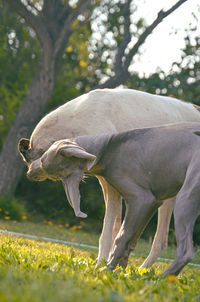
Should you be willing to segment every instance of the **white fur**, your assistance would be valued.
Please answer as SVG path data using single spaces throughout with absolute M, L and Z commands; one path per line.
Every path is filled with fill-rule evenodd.
M 50 146 L 52 141 L 68 137 L 68 138 L 81 135 L 100 134 L 106 132 L 117 132 L 129 129 L 176 122 L 189 121 L 199 121 L 199 113 L 192 104 L 180 101 L 174 98 L 159 96 L 134 90 L 126 89 L 104 89 L 92 91 L 64 104 L 44 117 L 38 124 L 32 134 L 31 139 L 31 146 L 34 150 L 39 149 L 46 150 Z
M 38 124 L 32 134 L 30 141 L 31 147 L 35 152 L 46 151 L 53 142 L 61 139 L 84 135 L 102 134 L 108 132 L 118 132 L 131 129 L 170 123 L 191 121 L 196 122 L 200 122 L 200 114 L 196 108 L 191 104 L 186 103 L 173 98 L 154 95 L 148 93 L 127 89 L 106 89 L 100 90 L 98 89 L 83 95 L 61 106 L 44 117 Z M 103 230 L 100 239 L 98 259 L 104 258 L 108 259 L 110 249 L 113 241 L 112 234 L 116 234 L 120 226 L 121 208 L 121 198 L 117 192 L 106 183 L 104 179 L 99 179 L 103 189 L 106 207 Z M 167 236 L 170 218 L 173 205 L 172 203 L 165 203 L 170 206 L 165 211 L 159 210 L 159 223 L 151 252 L 144 264 L 143 267 L 147 267 L 153 263 L 167 241 Z M 168 217 L 168 219 L 164 219 L 166 212 Z

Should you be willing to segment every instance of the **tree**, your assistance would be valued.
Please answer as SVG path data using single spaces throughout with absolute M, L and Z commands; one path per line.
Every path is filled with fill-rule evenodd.
M 1 173 L 0 176 L 0 194 L 9 194 L 14 192 L 23 170 L 23 165 L 17 150 L 17 143 L 20 137 L 25 137 L 29 136 L 34 126 L 44 113 L 46 107 L 49 99 L 53 92 L 55 85 L 61 66 L 62 58 L 71 35 L 72 36 L 74 23 L 77 18 L 85 9 L 90 7 L 88 12 L 95 8 L 98 2 L 87 0 L 72 1 L 74 4 L 70 6 L 69 2 L 58 0 L 49 0 L 39 1 L 27 0 L 22 2 L 19 0 L 8 0 L 3 3 L 9 5 L 11 10 L 15 10 L 20 17 L 24 19 L 29 26 L 34 30 L 40 45 L 40 63 L 37 71 L 30 85 L 27 93 L 4 143 L 1 151 L 0 158 Z M 142 33 L 138 36 L 138 40 L 130 49 L 129 44 L 131 40 L 130 22 L 131 0 L 127 0 L 123 2 L 118 2 L 123 15 L 123 31 L 114 60 L 114 75 L 107 79 L 104 83 L 95 87 L 115 87 L 125 82 L 130 76 L 128 69 L 131 63 L 133 56 L 137 53 L 140 46 L 144 43 L 146 39 L 161 22 L 165 18 L 172 13 L 187 0 L 180 0 L 174 5 L 166 11 L 161 10 L 152 24 L 148 25 Z
M 1 173 L 0 178 L 0 190 L 2 194 L 12 193 L 15 189 L 18 181 L 20 179 L 23 167 L 17 149 L 17 142 L 20 137 L 30 135 L 31 131 L 44 112 L 45 108 L 54 88 L 55 84 L 61 65 L 62 55 L 65 49 L 72 31 L 72 26 L 77 17 L 84 9 L 89 4 L 90 0 L 80 0 L 74 8 L 59 0 L 46 0 L 41 10 L 40 7 L 39 2 L 36 2 L 37 6 L 31 1 L 27 1 L 27 7 L 19 0 L 10 0 L 6 2 L 30 25 L 35 32 L 39 41 L 41 51 L 39 68 L 31 83 L 27 94 L 9 132 L 6 140 L 2 148 L 0 158 Z
M 159 69 L 156 73 L 152 74 L 147 78 L 139 78 L 137 74 L 132 75 L 132 77 L 125 83 L 128 87 L 151 92 L 151 93 L 168 96 L 172 96 L 200 106 L 200 58 L 200 41 L 199 36 L 195 36 L 192 32 L 196 33 L 197 25 L 191 28 L 187 29 L 185 40 L 185 46 L 182 51 L 180 62 L 174 62 L 172 65 L 171 70 L 167 73 Z
M 0 150 L 2 146 L 11 125 L 26 93 L 33 76 L 37 69 L 38 65 L 38 55 L 39 57 L 38 49 L 39 49 L 37 40 L 33 34 L 32 29 L 24 24 L 24 21 L 17 15 L 9 10 L 7 6 L 3 5 L 3 1 L 0 1 L 0 18 L 1 22 L 0 31 Z
M 147 77 L 139 77 L 135 72 L 126 82 L 126 87 L 133 88 L 157 94 L 177 96 L 177 97 L 200 105 L 200 94 L 198 93 L 200 88 L 199 81 L 200 80 L 199 67 L 200 62 L 199 58 L 200 46 L 200 41 L 199 37 L 194 37 L 190 29 L 186 37 L 186 44 L 182 51 L 182 57 L 179 63 L 174 63 L 170 72 L 166 73 L 161 70 Z M 73 213 L 70 209 L 70 205 L 66 201 L 66 197 L 63 189 L 58 182 L 47 181 L 40 183 L 28 181 L 24 174 L 17 187 L 15 194 L 20 200 L 24 200 L 27 208 L 32 217 L 40 217 L 41 220 L 59 220 L 60 223 L 67 222 L 71 224 L 78 223 L 79 219 L 75 219 Z M 80 86 L 84 89 L 89 83 L 82 77 L 81 73 L 86 74 L 86 78 L 90 77 L 90 74 L 87 74 L 87 69 L 80 66 L 79 62 L 80 58 L 78 48 L 80 48 L 82 60 L 86 54 L 83 51 L 83 46 L 79 46 L 76 42 L 78 40 L 77 33 L 70 40 L 70 46 L 63 61 L 62 68 L 53 96 L 47 106 L 57 106 L 58 99 L 65 100 L 66 96 L 69 99 L 79 93 L 76 89 L 76 85 L 72 83 L 81 82 Z M 104 206 L 103 197 L 98 183 L 94 177 L 88 178 L 88 176 L 80 186 L 83 211 L 87 211 L 89 219 L 84 224 L 84 228 L 97 231 L 100 231 L 102 226 L 102 220 L 104 216 Z M 157 222 L 155 216 L 143 234 L 143 238 L 149 238 L 156 229 Z M 198 232 L 200 224 L 200 220 L 196 221 L 194 233 L 194 241 L 199 244 Z M 175 240 L 172 226 L 171 231 L 170 242 L 174 244 Z M 84 35 L 86 32 L 86 27 L 84 27 Z M 68 55 L 71 63 L 69 66 Z M 70 74 L 70 68 L 74 71 Z M 99 66 L 100 62 L 95 65 Z M 197 32 L 194 29 L 194 34 Z
M 123 16 L 124 24 L 122 36 L 118 46 L 118 49 L 113 62 L 114 75 L 108 78 L 105 82 L 94 87 L 95 88 L 112 88 L 118 86 L 123 83 L 127 81 L 131 75 L 128 69 L 129 68 L 134 56 L 138 53 L 140 46 L 144 43 L 147 38 L 153 31 L 166 17 L 172 13 L 183 4 L 188 0 L 179 1 L 175 4 L 169 9 L 165 11 L 162 10 L 158 12 L 157 17 L 150 25 L 144 25 L 144 19 L 141 18 L 137 23 L 137 32 L 142 29 L 142 33 L 138 34 L 136 31 L 133 35 L 137 37 L 137 40 L 131 47 L 129 43 L 131 42 L 133 34 L 131 31 L 131 6 L 132 0 L 127 0 L 122 7 L 123 11 Z

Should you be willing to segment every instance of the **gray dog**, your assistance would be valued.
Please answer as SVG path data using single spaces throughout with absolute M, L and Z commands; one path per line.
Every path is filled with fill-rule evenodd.
M 186 123 L 134 130 L 117 134 L 111 134 L 96 136 L 85 136 L 57 141 L 44 153 L 42 157 L 30 165 L 28 173 L 29 179 L 41 181 L 47 178 L 54 180 L 62 180 L 69 201 L 77 216 L 82 217 L 88 216 L 80 211 L 80 203 L 79 184 L 85 173 L 96 176 L 102 176 L 123 196 L 126 206 L 126 213 L 120 230 L 115 240 L 108 262 L 108 268 L 112 270 L 118 264 L 126 267 L 129 256 L 143 230 L 152 216 L 165 199 L 177 195 L 174 212 L 177 246 L 176 259 L 164 273 L 166 275 L 173 274 L 177 275 L 182 269 L 193 257 L 192 233 L 195 221 L 200 212 L 200 138 L 196 135 L 200 135 L 200 123 Z M 40 170 L 39 177 L 36 169 Z

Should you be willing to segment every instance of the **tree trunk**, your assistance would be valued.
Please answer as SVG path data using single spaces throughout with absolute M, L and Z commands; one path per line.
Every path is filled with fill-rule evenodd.
M 89 4 L 91 0 L 79 0 L 75 8 L 72 9 L 69 5 L 60 0 L 44 0 L 44 5 L 43 10 L 36 15 L 26 8 L 22 1 L 18 0 L 7 0 L 11 8 L 17 11 L 18 14 L 26 20 L 36 33 L 41 46 L 42 54 L 42 63 L 41 67 L 31 83 L 28 93 L 18 113 L 0 153 L 0 166 L 1 170 L 0 177 L 0 194 L 13 194 L 21 177 L 23 169 L 23 163 L 21 158 L 17 149 L 18 140 L 22 137 L 29 137 L 34 127 L 44 113 L 46 106 L 55 86 L 55 81 L 57 77 L 63 52 L 67 44 L 69 37 L 73 31 L 72 26 L 77 17 Z M 124 16 L 126 21 L 124 37 L 119 48 L 119 52 L 116 58 L 115 69 L 115 76 L 111 78 L 105 83 L 98 87 L 114 87 L 123 83 L 130 75 L 128 71 L 129 66 L 133 57 L 137 52 L 139 47 L 143 44 L 145 40 L 159 23 L 187 0 L 180 0 L 168 10 L 164 12 L 161 10 L 154 21 L 141 35 L 136 43 L 126 56 L 125 51 L 130 41 L 131 36 L 130 29 L 130 20 L 126 19 L 130 17 L 130 8 L 131 0 L 125 2 Z
M 17 148 L 18 142 L 21 137 L 29 137 L 33 129 L 44 113 L 46 106 L 55 86 L 55 82 L 59 72 L 63 53 L 66 47 L 69 37 L 72 32 L 72 26 L 77 17 L 89 4 L 91 0 L 79 0 L 75 8 L 71 8 L 67 3 L 65 4 L 60 0 L 56 0 L 52 1 L 48 0 L 44 0 L 44 5 L 42 10 L 35 15 L 19 0 L 9 0 L 8 2 L 12 10 L 16 10 L 19 15 L 25 19 L 27 23 L 31 26 L 36 33 L 41 47 L 41 66 L 30 85 L 28 93 L 22 105 L 10 130 L 7 137 L 0 154 L 0 166 L 1 170 L 0 177 L 0 194 L 6 195 L 14 193 L 23 171 L 23 162 Z M 37 10 L 33 3 L 31 7 L 35 10 Z
M 53 64 L 49 61 L 48 65 L 44 62 L 32 81 L 27 95 L 21 107 L 11 128 L 1 151 L 0 156 L 0 165 L 1 169 L 0 178 L 0 194 L 5 195 L 14 193 L 17 185 L 22 175 L 23 170 L 24 166 L 21 156 L 19 154 L 17 146 L 18 142 L 21 137 L 29 137 L 33 129 L 44 113 L 47 103 L 53 91 L 55 84 L 56 72 Z M 52 62 L 56 60 L 52 58 Z

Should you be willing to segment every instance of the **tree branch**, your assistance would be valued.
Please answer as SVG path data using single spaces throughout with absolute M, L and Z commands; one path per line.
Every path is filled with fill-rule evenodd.
M 163 20 L 165 18 L 173 12 L 185 2 L 188 0 L 180 0 L 168 10 L 164 12 L 162 9 L 158 14 L 157 17 L 150 26 L 148 26 L 144 32 L 141 35 L 136 43 L 130 51 L 126 57 L 126 59 L 124 65 L 125 70 L 128 70 L 128 68 L 134 55 L 138 52 L 139 47 L 143 44 L 146 39 L 153 31 Z
M 54 53 L 56 55 L 65 47 L 67 39 L 66 40 L 66 36 L 68 37 L 71 33 L 72 29 L 71 28 L 73 23 L 81 12 L 87 7 L 91 0 L 79 0 L 79 1 L 75 9 L 72 9 L 70 14 L 69 14 L 67 18 L 65 18 L 64 24 L 62 28 L 61 32 L 57 41 L 56 42 L 56 47 Z
M 117 74 L 121 71 L 123 63 L 122 60 L 125 51 L 128 45 L 131 40 L 130 27 L 130 8 L 131 0 L 127 0 L 124 5 L 123 13 L 124 19 L 124 31 L 123 38 L 118 48 L 118 49 L 115 60 L 114 68 L 115 74 Z
M 31 0 L 27 0 L 28 5 L 39 14 L 40 12 L 36 7 Z
M 51 40 L 51 39 L 41 18 L 33 14 L 27 9 L 25 5 L 24 6 L 20 0 L 7 0 L 12 10 L 13 10 L 18 13 L 21 17 L 23 17 L 28 24 L 32 27 L 36 34 L 38 38 L 40 43 L 43 50 L 50 47 L 52 43 Z
M 146 39 L 153 31 L 163 20 L 165 18 L 173 12 L 178 8 L 185 2 L 188 0 L 179 0 L 178 2 L 165 12 L 163 10 L 159 11 L 159 12 L 156 19 L 152 22 L 152 24 L 148 26 L 138 39 L 138 40 L 131 50 L 129 51 L 128 55 L 125 56 L 125 43 L 127 46 L 129 42 L 126 44 L 124 40 L 125 40 L 125 37 L 123 38 L 120 51 L 118 52 L 116 56 L 116 60 L 117 62 L 121 62 L 123 57 L 125 57 L 124 63 L 120 67 L 122 68 L 119 68 L 115 67 L 115 76 L 112 77 L 108 79 L 105 83 L 101 84 L 98 85 L 91 89 L 98 88 L 113 88 L 123 83 L 129 78 L 130 74 L 129 75 L 128 69 L 131 63 L 131 61 L 135 54 L 137 54 L 139 47 L 144 43 Z M 128 31 L 128 25 L 126 25 L 126 31 Z M 128 33 L 125 34 L 128 36 Z M 116 67 L 116 62 L 115 65 Z

